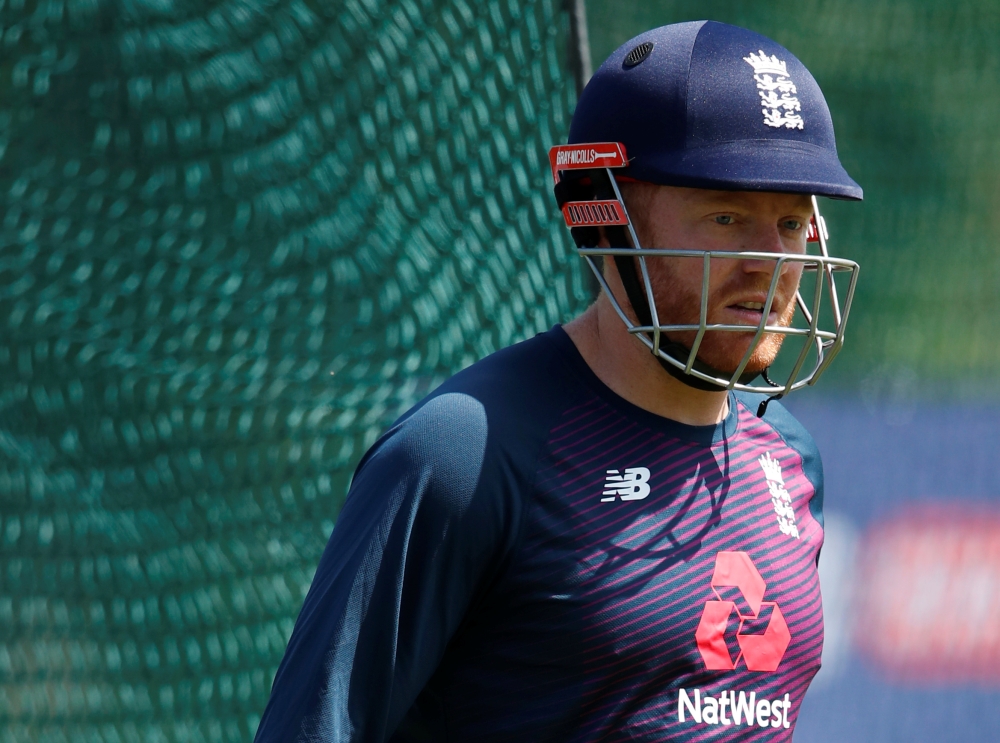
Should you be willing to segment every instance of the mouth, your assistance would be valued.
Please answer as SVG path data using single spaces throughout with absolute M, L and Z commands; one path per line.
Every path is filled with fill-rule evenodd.
M 764 305 L 764 301 L 757 301 L 745 300 L 730 304 L 725 307 L 725 311 L 736 321 L 730 324 L 759 325 L 763 314 Z M 777 324 L 778 320 L 778 313 L 773 309 L 777 302 L 776 300 L 772 305 L 771 311 L 768 313 L 767 324 L 772 325 Z

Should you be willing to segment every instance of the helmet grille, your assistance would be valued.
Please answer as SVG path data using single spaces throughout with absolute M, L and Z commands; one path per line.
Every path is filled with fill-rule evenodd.
M 627 55 L 623 63 L 625 68 L 631 68 L 643 62 L 649 55 L 654 47 L 654 43 L 650 42 L 644 42 L 631 50 Z

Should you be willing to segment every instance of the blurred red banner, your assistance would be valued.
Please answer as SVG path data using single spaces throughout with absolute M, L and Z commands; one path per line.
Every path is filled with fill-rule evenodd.
M 1000 513 L 967 506 L 956 508 L 938 506 L 910 512 L 872 527 L 863 539 L 855 589 L 858 610 L 853 639 L 864 655 L 902 682 L 1000 683 Z

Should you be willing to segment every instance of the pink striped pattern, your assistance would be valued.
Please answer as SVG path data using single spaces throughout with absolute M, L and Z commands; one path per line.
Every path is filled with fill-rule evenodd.
M 801 456 L 770 426 L 740 406 L 736 434 L 712 446 L 680 440 L 631 420 L 598 397 L 565 412 L 552 431 L 536 477 L 535 491 L 525 517 L 522 543 L 503 590 L 508 629 L 491 639 L 491 651 L 513 668 L 532 670 L 518 677 L 538 680 L 520 690 L 526 699 L 569 693 L 575 710 L 571 726 L 561 728 L 562 740 L 678 740 L 789 740 L 802 698 L 819 664 L 824 633 L 816 561 L 823 530 L 808 509 L 814 488 L 803 472 Z M 719 551 L 746 551 L 767 584 L 763 601 L 777 603 L 788 625 L 792 639 L 775 673 L 751 672 L 741 659 L 733 671 L 708 671 L 696 645 L 695 632 L 706 602 L 718 598 L 709 585 Z M 776 702 L 790 695 L 789 729 L 718 725 L 678 719 L 678 693 L 681 688 L 706 695 L 745 691 Z M 800 538 L 781 534 L 759 457 L 767 453 L 780 462 L 786 489 L 791 496 Z M 647 467 L 651 492 L 644 500 L 601 502 L 607 470 Z M 513 678 L 476 678 L 476 684 L 506 688 Z M 547 724 L 545 704 L 539 704 L 538 725 Z

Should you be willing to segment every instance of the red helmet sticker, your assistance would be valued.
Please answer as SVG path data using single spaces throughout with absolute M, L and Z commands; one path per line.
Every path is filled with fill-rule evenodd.
M 566 170 L 602 168 L 618 168 L 625 167 L 628 163 L 624 144 L 619 143 L 606 142 L 569 145 L 560 145 L 550 148 L 549 157 L 554 181 L 559 182 L 559 171 Z
M 571 227 L 625 225 L 629 223 L 622 205 L 618 200 L 595 200 L 593 201 L 584 201 L 568 202 L 562 206 L 562 211 L 566 225 Z
M 819 242 L 820 240 L 819 230 L 817 224 L 816 218 L 815 216 L 810 219 L 807 230 L 807 242 Z M 823 231 L 823 238 L 827 240 L 829 239 L 829 234 L 827 228 L 825 219 L 821 216 L 819 221 Z

